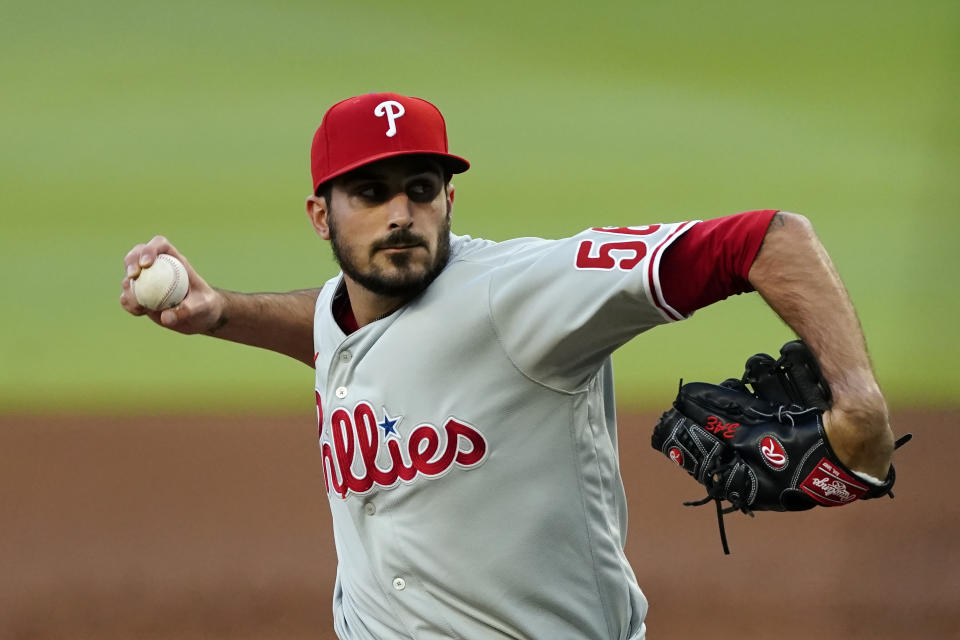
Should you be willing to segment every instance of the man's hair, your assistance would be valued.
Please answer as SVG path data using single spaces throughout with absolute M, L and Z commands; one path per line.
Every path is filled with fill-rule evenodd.
M 333 181 L 331 180 L 324 183 L 320 184 L 315 192 L 315 196 L 324 198 L 327 206 L 329 208 L 331 201 L 333 186 Z

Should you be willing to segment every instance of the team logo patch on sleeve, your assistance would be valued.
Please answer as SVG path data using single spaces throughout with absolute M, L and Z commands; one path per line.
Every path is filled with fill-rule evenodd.
M 808 496 L 825 506 L 841 506 L 857 500 L 866 493 L 868 489 L 842 470 L 838 468 L 826 458 L 822 458 L 813 470 L 799 486 Z

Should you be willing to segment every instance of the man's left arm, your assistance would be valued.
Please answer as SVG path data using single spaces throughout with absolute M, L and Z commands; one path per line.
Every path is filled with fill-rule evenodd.
M 779 211 L 772 218 L 759 251 L 748 272 L 748 281 L 775 312 L 804 340 L 816 357 L 833 395 L 833 405 L 824 415 L 824 425 L 831 445 L 838 456 L 849 468 L 881 480 L 886 478 L 892 459 L 894 441 L 886 404 L 870 364 L 865 341 L 855 310 L 837 271 L 809 221 L 804 216 Z

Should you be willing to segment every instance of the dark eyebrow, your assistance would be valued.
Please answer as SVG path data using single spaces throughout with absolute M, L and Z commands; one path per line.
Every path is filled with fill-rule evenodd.
M 412 165 L 412 169 L 409 174 L 412 176 L 426 173 L 430 173 L 442 175 L 442 168 L 434 162 L 428 160 L 424 160 L 416 164 Z
M 385 180 L 385 174 L 374 171 L 367 168 L 362 167 L 349 172 L 342 176 L 341 180 L 345 183 L 368 180 Z
M 426 178 L 433 179 L 437 179 L 443 182 L 444 180 L 444 173 L 441 169 L 432 165 L 427 164 L 421 167 L 418 167 L 407 175 L 405 179 L 422 179 Z
M 387 173 L 378 171 L 367 167 L 361 167 L 348 173 L 341 177 L 342 183 L 347 184 L 362 181 L 382 181 L 387 179 Z M 424 163 L 413 166 L 405 178 L 406 179 L 417 177 L 428 174 L 439 176 L 442 180 L 443 176 L 443 171 L 430 162 L 424 162 Z

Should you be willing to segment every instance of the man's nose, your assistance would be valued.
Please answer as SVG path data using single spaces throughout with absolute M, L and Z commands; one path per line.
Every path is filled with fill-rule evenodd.
M 412 203 L 405 192 L 399 192 L 387 202 L 388 212 L 388 221 L 390 228 L 399 228 L 404 227 L 408 228 L 413 224 L 412 207 Z

